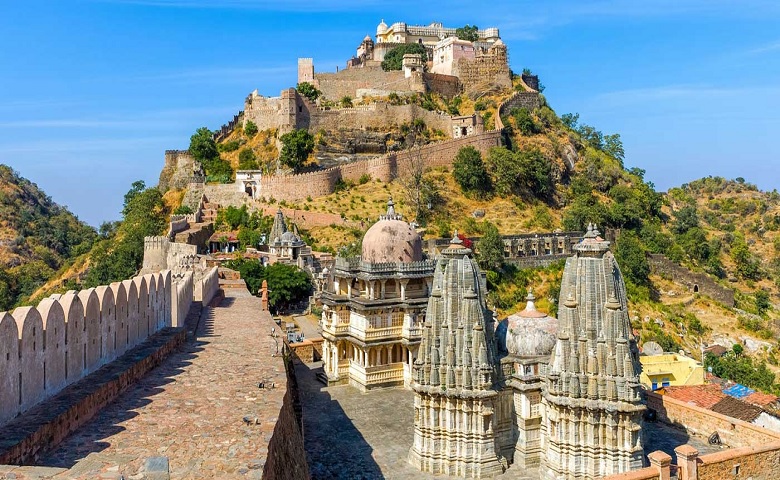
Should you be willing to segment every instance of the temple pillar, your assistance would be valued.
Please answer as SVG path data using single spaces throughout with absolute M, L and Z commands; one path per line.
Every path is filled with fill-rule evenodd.
M 403 279 L 399 281 L 400 286 L 400 290 L 401 300 L 406 300 L 406 286 L 408 285 L 409 281 L 408 279 Z
M 387 279 L 382 279 L 381 282 L 380 297 L 383 301 L 385 299 L 386 295 L 386 285 Z

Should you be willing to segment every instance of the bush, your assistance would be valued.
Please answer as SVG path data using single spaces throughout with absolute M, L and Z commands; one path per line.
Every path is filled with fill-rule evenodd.
M 239 170 L 257 170 L 259 167 L 255 154 L 251 148 L 243 148 L 239 153 Z
M 256 124 L 250 120 L 247 120 L 244 127 L 244 132 L 248 137 L 252 137 L 258 133 L 258 128 Z
M 387 52 L 381 65 L 383 70 L 387 71 L 396 70 L 401 70 L 403 57 L 406 54 L 418 54 L 422 55 L 423 64 L 427 61 L 427 50 L 424 45 L 416 43 L 412 43 L 410 44 L 404 44 L 394 48 L 388 52 Z
M 340 99 L 340 106 L 343 108 L 349 108 L 353 107 L 353 102 L 351 97 L 349 96 L 345 96 Z
M 314 103 L 319 97 L 323 93 L 315 87 L 309 82 L 302 82 L 297 84 L 296 89 L 298 93 L 307 98 Z
M 541 132 L 539 128 L 530 112 L 527 108 L 521 108 L 517 109 L 512 109 L 510 113 L 515 118 L 515 123 L 519 131 L 524 135 L 533 135 Z
M 186 205 L 181 205 L 174 210 L 173 214 L 178 215 L 188 215 L 194 213 L 191 207 L 190 207 Z
M 223 152 L 232 152 L 237 150 L 240 146 L 240 140 L 232 140 L 221 144 L 217 144 L 218 151 Z
M 283 164 L 291 168 L 295 171 L 299 171 L 307 159 L 309 154 L 314 150 L 314 140 L 312 135 L 305 129 L 300 129 L 281 135 L 280 139 L 283 145 L 280 155 L 280 159 Z
M 491 182 L 482 159 L 481 153 L 472 146 L 461 147 L 456 156 L 453 166 L 453 175 L 456 181 L 465 193 L 474 193 L 480 196 L 487 196 L 492 190 Z
M 367 183 L 371 180 L 371 175 L 370 175 L 366 173 L 364 174 L 362 174 L 358 181 L 359 185 L 363 185 Z

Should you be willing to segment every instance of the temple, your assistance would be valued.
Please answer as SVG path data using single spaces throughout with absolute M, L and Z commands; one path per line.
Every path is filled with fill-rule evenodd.
M 390 198 L 387 211 L 366 233 L 363 239 L 361 257 L 338 257 L 321 298 L 323 305 L 321 324 L 323 339 L 323 365 L 330 384 L 348 383 L 364 391 L 377 387 L 408 385 L 411 379 L 412 361 L 416 358 L 421 336 L 423 313 L 430 293 L 434 263 L 423 258 L 422 241 L 418 233 L 395 212 L 394 202 Z
M 408 461 L 424 472 L 472 478 L 492 477 L 510 468 L 534 468 L 545 479 L 591 479 L 641 468 L 644 461 L 641 437 L 641 419 L 646 407 L 640 394 L 638 353 L 628 319 L 625 287 L 617 263 L 596 228 L 591 225 L 582 241 L 575 245 L 564 269 L 558 320 L 536 309 L 533 293 L 529 292 L 526 308 L 497 325 L 485 302 L 486 288 L 484 278 L 470 252 L 456 236 L 437 261 L 417 359 L 414 364 L 411 388 L 415 393 L 414 438 Z

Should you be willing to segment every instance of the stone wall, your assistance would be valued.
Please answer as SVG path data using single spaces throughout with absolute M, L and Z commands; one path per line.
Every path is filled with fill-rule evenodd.
M 187 187 L 193 176 L 195 171 L 200 170 L 200 164 L 194 160 L 188 150 L 165 150 L 164 166 L 160 174 L 158 184 L 158 188 L 163 192 L 172 189 L 178 189 Z
M 187 316 L 191 306 L 194 295 L 194 277 L 192 273 L 188 273 L 178 280 L 173 286 L 171 290 L 171 326 L 176 327 L 184 327 Z
M 308 111 L 308 124 L 304 119 L 298 122 L 298 128 L 307 128 L 312 132 L 316 132 L 322 129 L 328 131 L 337 131 L 341 129 L 365 129 L 379 131 L 387 131 L 395 126 L 421 119 L 429 128 L 440 130 L 450 137 L 452 120 L 450 115 L 426 110 L 414 104 L 410 105 L 392 105 L 382 102 L 378 102 L 367 105 L 362 105 L 352 108 L 330 109 L 326 110 L 310 105 L 313 109 Z
M 201 301 L 203 305 L 208 305 L 216 295 L 219 289 L 219 282 L 218 267 L 215 266 L 199 281 L 195 285 L 194 297 L 195 301 Z
M 493 86 L 505 89 L 511 89 L 512 85 L 511 74 L 507 59 L 506 47 L 498 47 L 490 49 L 490 53 L 479 55 L 474 59 L 460 58 L 454 64 L 452 70 L 452 74 L 458 77 L 466 93 L 482 91 Z
M 219 142 L 229 136 L 235 129 L 239 124 L 243 124 L 243 111 L 239 111 L 227 124 L 222 125 L 219 129 L 214 132 L 213 137 L 216 142 Z
M 447 75 L 424 72 L 422 77 L 426 90 L 430 92 L 434 92 L 444 97 L 451 98 L 461 93 L 463 88 L 458 77 Z
M 379 66 L 365 66 L 358 68 L 350 68 L 334 73 L 314 73 L 315 85 L 322 92 L 324 98 L 333 101 L 337 101 L 345 96 L 356 98 L 358 89 L 368 89 L 400 93 L 425 93 L 425 86 L 420 76 L 405 77 L 403 71 L 385 71 Z
M 42 401 L 115 359 L 156 332 L 171 325 L 172 278 L 169 270 L 160 273 L 144 275 L 106 286 L 58 295 L 54 295 L 41 301 L 37 307 L 21 307 L 10 313 L 0 313 L 0 426 Z
M 659 421 L 682 427 L 687 431 L 700 436 L 709 437 L 712 433 L 717 432 L 723 444 L 730 447 L 742 447 L 759 444 L 766 444 L 780 442 L 780 434 L 764 428 L 674 399 L 651 392 L 647 392 L 647 406 L 657 412 Z
M 277 479 L 304 480 L 310 478 L 304 445 L 302 421 L 302 413 L 294 367 L 292 359 L 286 358 L 285 367 L 287 375 L 286 389 L 276 423 L 268 445 L 268 451 L 266 461 L 263 470 L 263 479 Z M 267 311 L 263 318 L 263 324 L 261 328 L 265 331 L 274 325 Z M 291 356 L 295 358 L 294 351 Z
M 500 131 L 491 131 L 483 134 L 427 145 L 411 152 L 407 151 L 390 154 L 370 160 L 360 161 L 315 172 L 293 175 L 266 176 L 262 178 L 259 196 L 269 199 L 295 201 L 327 195 L 333 192 L 337 181 L 341 179 L 356 181 L 364 174 L 387 183 L 397 177 L 405 174 L 408 170 L 412 156 L 421 155 L 427 167 L 450 166 L 459 149 L 465 146 L 473 146 L 484 154 L 491 148 L 500 144 Z
M 769 444 L 728 450 L 709 454 L 698 457 L 696 468 L 697 472 L 696 476 L 679 476 L 679 480 L 714 480 L 729 479 L 776 480 L 780 475 L 780 443 Z
M 28 464 L 35 461 L 38 454 L 54 447 L 80 427 L 88 422 L 102 409 L 117 398 L 129 386 L 141 379 L 147 373 L 157 366 L 184 342 L 187 333 L 182 329 L 166 329 L 154 336 L 152 340 L 137 348 L 123 359 L 103 368 L 87 380 L 64 389 L 48 401 L 32 409 L 28 419 L 22 418 L 20 422 L 12 422 L 3 427 L 3 435 L 0 442 L 0 465 L 19 465 Z M 49 478 L 50 471 L 43 470 L 40 477 L 34 475 L 29 478 Z
M 541 106 L 541 100 L 539 92 L 517 92 L 499 106 L 499 114 L 496 118 L 496 127 L 503 130 L 504 126 L 501 117 L 507 115 L 515 108 L 525 108 L 531 111 Z
M 648 257 L 652 273 L 666 277 L 689 288 L 692 293 L 700 293 L 710 297 L 730 307 L 734 307 L 734 291 L 729 288 L 721 286 L 704 273 L 695 273 L 671 261 L 662 254 L 649 254 Z

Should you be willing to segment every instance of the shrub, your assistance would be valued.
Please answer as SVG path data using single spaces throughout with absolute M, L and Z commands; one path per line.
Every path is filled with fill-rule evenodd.
M 239 170 L 257 170 L 259 167 L 254 153 L 251 148 L 243 148 L 239 153 Z
M 244 127 L 244 132 L 248 137 L 252 137 L 258 133 L 258 128 L 256 124 L 250 120 L 247 120 Z
M 309 82 L 302 82 L 297 84 L 296 89 L 298 93 L 307 98 L 314 103 L 319 97 L 323 93 L 315 87 Z
M 404 44 L 394 48 L 388 52 L 387 52 L 381 65 L 383 70 L 387 71 L 396 70 L 401 70 L 403 57 L 406 54 L 418 54 L 422 55 L 423 63 L 427 62 L 427 50 L 424 45 L 416 43 L 411 43 L 409 44 Z
M 469 193 L 474 193 L 481 196 L 488 195 L 492 189 L 491 182 L 482 159 L 481 153 L 472 146 L 461 147 L 456 156 L 453 166 L 453 175 L 456 181 L 464 192 Z
M 340 106 L 343 108 L 349 108 L 353 107 L 353 102 L 351 97 L 349 96 L 345 96 L 340 99 Z
M 217 145 L 217 147 L 220 152 L 232 152 L 237 150 L 240 146 L 240 141 L 238 140 L 233 140 Z

